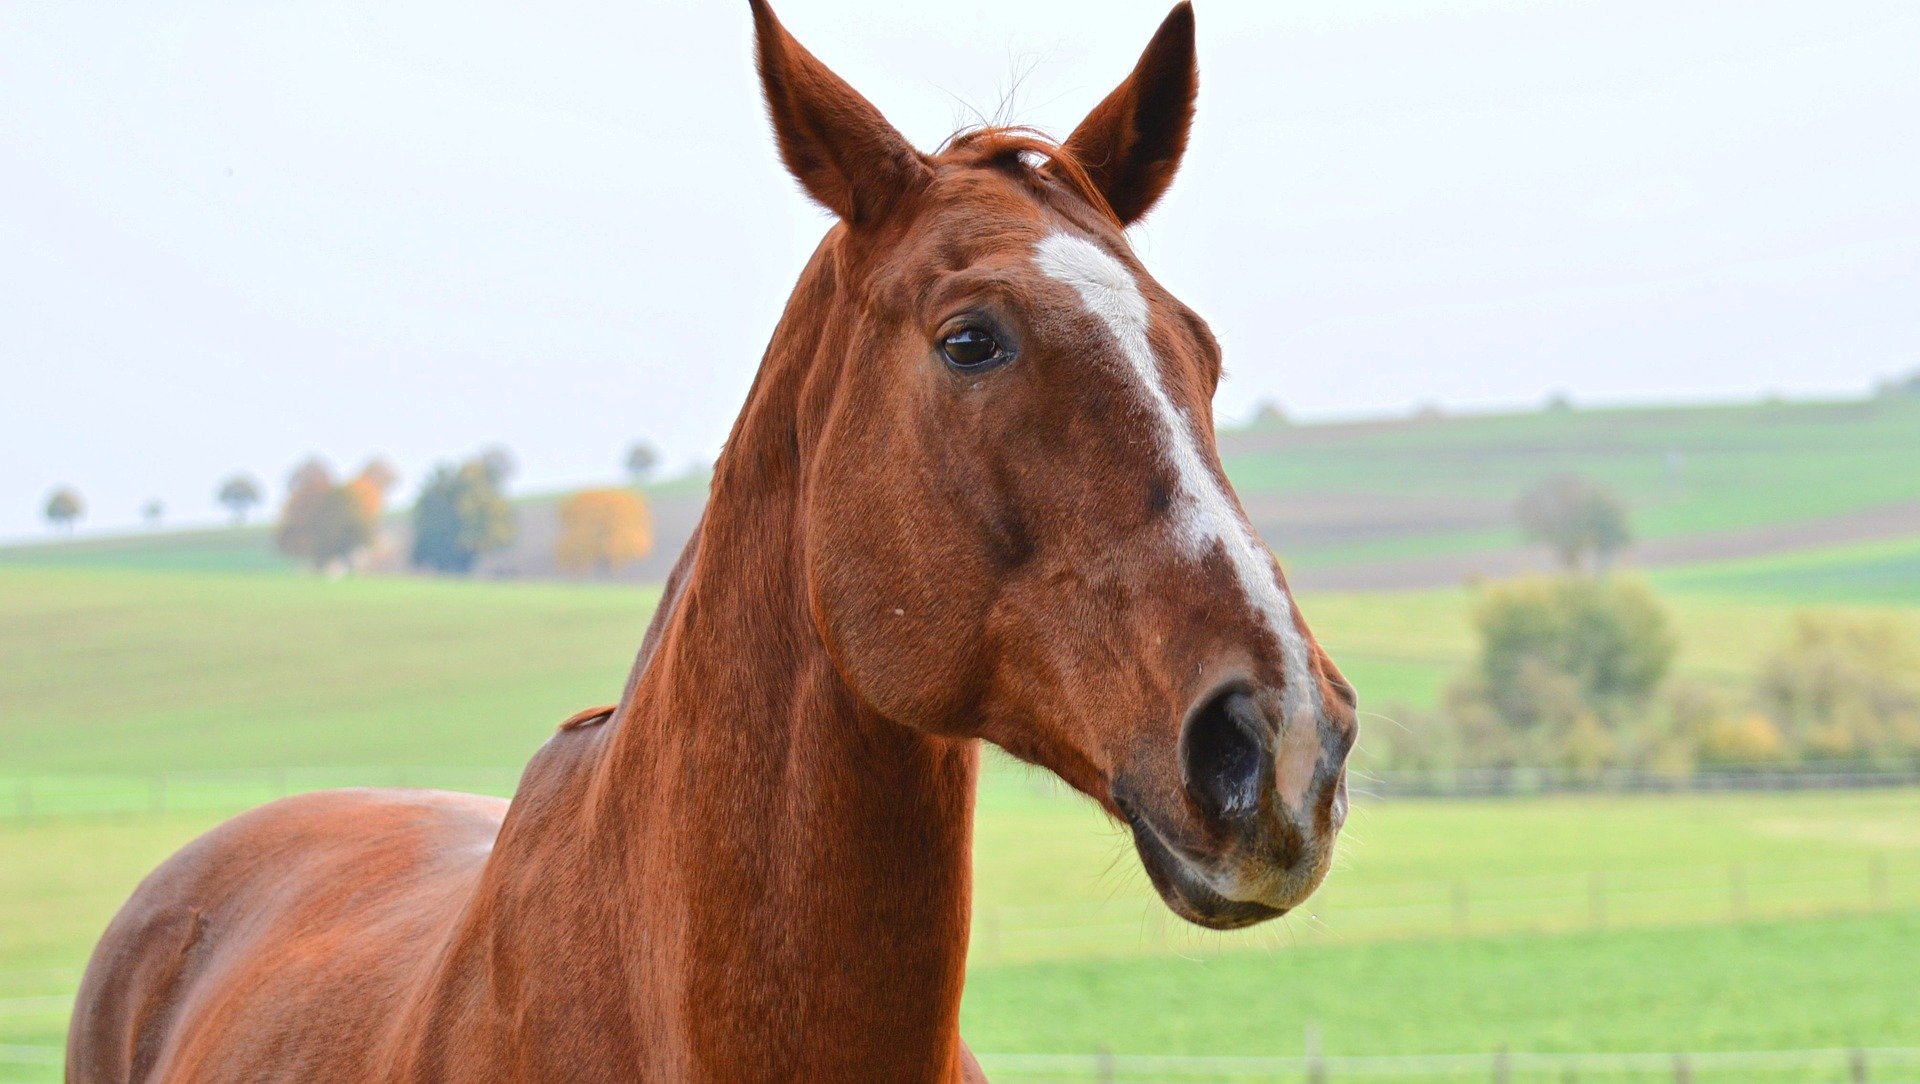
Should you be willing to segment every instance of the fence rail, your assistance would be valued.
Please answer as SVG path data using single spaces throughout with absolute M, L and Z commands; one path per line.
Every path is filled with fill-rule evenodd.
M 978 1054 L 982 1066 L 997 1082 L 1084 1082 L 1196 1084 L 1240 1084 L 1253 1081 L 1484 1080 L 1500 1084 L 1532 1078 L 1565 1081 L 1671 1080 L 1680 1084 L 1711 1077 L 1751 1080 L 1759 1078 L 1890 1082 L 1920 1078 L 1920 1047 L 1851 1047 L 1796 1050 L 1669 1052 L 1508 1052 L 1396 1055 L 1201 1056 L 1115 1054 L 1103 1051 L 1085 1054 Z M 0 1064 L 58 1067 L 65 1052 L 58 1046 L 0 1044 Z
M 1665 794 L 1878 789 L 1920 786 L 1920 765 L 1886 765 L 1838 763 L 1790 768 L 1769 767 L 1706 769 L 1682 776 L 1631 770 L 1608 770 L 1587 773 L 1542 768 L 1470 769 L 1424 772 L 1358 772 L 1350 784 L 1358 792 L 1378 798 L 1480 798 L 1525 797 L 1559 794 Z
M 66 816 L 102 816 L 238 810 L 308 790 L 360 786 L 436 788 L 508 796 L 515 790 L 521 768 L 509 767 L 348 766 L 156 772 L 144 774 L 56 774 L 0 776 L 0 823 Z M 1626 771 L 1578 774 L 1545 769 L 1356 773 L 1351 787 L 1362 798 L 1493 798 L 1606 793 L 1664 794 L 1920 787 L 1920 766 L 1905 768 L 1841 765 L 1797 770 L 1717 770 L 1681 777 Z M 1041 796 L 1066 795 L 1066 786 L 1050 776 L 1027 772 L 1021 779 L 997 779 L 995 788 Z
M 1920 1047 L 1852 1047 L 1768 1051 L 1552 1053 L 1496 1051 L 1484 1053 L 1398 1055 L 1196 1056 L 1092 1054 L 979 1054 L 982 1067 L 999 1082 L 1167 1082 L 1171 1084 L 1230 1084 L 1253 1081 L 1481 1080 L 1504 1084 L 1519 1080 L 1586 1081 L 1669 1080 L 1684 1084 L 1701 1079 L 1867 1081 L 1913 1080 L 1920 1076 Z

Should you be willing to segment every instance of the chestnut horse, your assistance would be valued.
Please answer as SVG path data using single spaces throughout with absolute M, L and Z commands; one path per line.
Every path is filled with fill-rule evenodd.
M 705 520 L 678 562 L 619 705 L 572 718 L 531 761 L 512 802 L 437 792 L 356 790 L 299 795 L 237 817 L 190 844 L 145 880 L 109 927 L 88 968 L 70 1026 L 68 1081 L 874 1081 L 978 1079 L 958 1029 L 969 923 L 971 818 L 980 740 L 1053 771 L 1127 826 L 1153 886 L 1177 914 L 1209 928 L 1237 928 L 1285 913 L 1319 884 L 1345 813 L 1344 762 L 1355 732 L 1352 691 L 1313 639 L 1224 479 L 1211 432 L 1221 353 L 1206 325 L 1144 272 L 1123 233 L 1162 196 L 1185 150 L 1197 85 L 1191 9 L 1175 8 L 1129 77 L 1060 145 L 1023 130 L 981 129 L 922 155 L 754 0 L 759 73 L 781 156 L 802 187 L 838 217 L 796 286 L 715 473 Z

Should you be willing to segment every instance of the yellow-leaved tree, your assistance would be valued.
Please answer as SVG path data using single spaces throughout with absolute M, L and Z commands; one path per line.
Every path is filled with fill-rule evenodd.
M 652 542 L 650 519 L 645 502 L 635 491 L 623 487 L 581 491 L 566 497 L 559 510 L 561 532 L 556 547 L 556 562 L 564 571 L 592 573 L 605 576 L 640 559 L 650 550 Z

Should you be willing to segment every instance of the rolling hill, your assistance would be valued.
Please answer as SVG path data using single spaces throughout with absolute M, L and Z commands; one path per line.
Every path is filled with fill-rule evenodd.
M 1270 421 L 1220 432 L 1222 459 L 1258 531 L 1278 550 L 1298 587 L 1349 590 L 1434 588 L 1544 567 L 1545 555 L 1524 545 L 1513 523 L 1513 502 L 1529 485 L 1558 472 L 1580 472 L 1614 486 L 1632 506 L 1637 540 L 1626 561 L 1648 569 L 1693 568 L 1738 561 L 1746 571 L 1724 583 L 1754 587 L 1776 572 L 1804 578 L 1820 565 L 1829 579 L 1853 575 L 1837 569 L 1861 559 L 1880 571 L 1859 582 L 1881 582 L 1908 567 L 1895 551 L 1903 540 L 1920 539 L 1920 395 L 1890 393 L 1870 399 L 1715 406 L 1578 409 L 1293 425 Z M 0 563 L 50 563 L 149 568 L 284 569 L 261 527 L 181 533 L 160 532 L 0 548 Z M 699 518 L 706 482 L 695 476 L 647 488 L 657 531 L 654 553 L 619 578 L 658 583 Z M 484 578 L 560 578 L 551 561 L 558 497 L 536 496 L 520 499 L 520 540 L 508 550 L 488 557 L 477 572 Z M 394 516 L 385 544 L 390 568 L 407 546 L 405 516 Z

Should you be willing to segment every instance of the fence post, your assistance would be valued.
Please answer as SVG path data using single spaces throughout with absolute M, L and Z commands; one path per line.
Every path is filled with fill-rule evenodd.
M 1866 1051 L 1861 1048 L 1856 1048 L 1850 1053 L 1849 1064 L 1849 1080 L 1854 1084 L 1867 1084 L 1869 1079 L 1868 1056 Z
M 1692 1075 L 1690 1065 L 1685 1054 L 1675 1054 L 1674 1059 L 1674 1076 L 1675 1084 L 1692 1084 Z
M 1595 870 L 1590 877 L 1589 895 L 1591 926 L 1597 930 L 1604 929 L 1607 923 L 1605 871 Z
M 1116 1077 L 1116 1069 L 1114 1057 L 1110 1049 L 1103 1045 L 1099 1048 L 1096 1058 L 1096 1079 L 1102 1084 L 1114 1084 Z
M 1325 1084 L 1327 1078 L 1321 1047 L 1319 1025 L 1311 1020 L 1304 1026 L 1303 1046 L 1305 1054 L 1308 1084 Z
M 1747 905 L 1744 866 L 1736 863 L 1729 868 L 1730 905 L 1734 922 L 1743 922 L 1747 914 Z
M 1455 881 L 1452 885 L 1452 903 L 1454 930 L 1456 935 L 1464 936 L 1468 933 L 1469 923 L 1469 904 L 1468 891 L 1465 882 Z
M 1511 1072 L 1510 1063 L 1510 1055 L 1508 1050 L 1504 1045 L 1497 1049 L 1492 1058 L 1492 1079 L 1495 1084 L 1509 1084 Z
M 1873 908 L 1877 910 L 1885 910 L 1888 905 L 1888 888 L 1886 863 L 1884 855 L 1876 854 L 1869 859 L 1869 868 L 1870 896 Z

